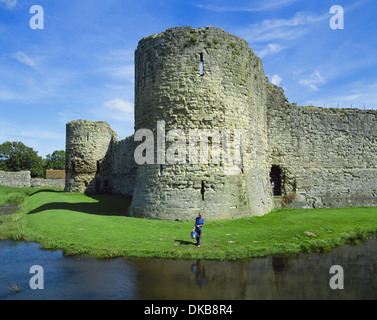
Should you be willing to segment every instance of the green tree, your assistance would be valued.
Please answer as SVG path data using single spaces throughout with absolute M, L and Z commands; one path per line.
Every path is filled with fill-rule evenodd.
M 65 151 L 63 150 L 57 150 L 52 153 L 53 154 L 48 154 L 46 157 L 44 166 L 48 171 L 49 169 L 56 170 L 65 170 Z
M 11 142 L 7 141 L 0 145 L 0 170 L 16 172 L 19 171 L 30 171 L 32 177 L 44 177 L 44 170 L 42 164 L 42 157 L 38 156 L 37 152 L 31 148 L 26 146 L 21 142 Z

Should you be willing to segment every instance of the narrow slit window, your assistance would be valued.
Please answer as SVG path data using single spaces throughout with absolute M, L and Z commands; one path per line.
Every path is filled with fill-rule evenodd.
M 204 66 L 203 53 L 200 53 L 200 76 L 203 76 L 204 74 Z
M 205 193 L 205 184 L 203 180 L 202 182 L 201 189 L 202 201 L 206 200 L 205 199 L 205 195 L 204 197 Z
M 101 162 L 97 161 L 97 167 L 96 174 L 99 174 L 100 172 L 100 163 Z

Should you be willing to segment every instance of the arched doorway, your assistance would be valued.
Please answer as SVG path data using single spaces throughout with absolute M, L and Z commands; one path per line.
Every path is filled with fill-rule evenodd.
M 281 175 L 281 168 L 278 166 L 274 166 L 276 165 L 272 166 L 270 174 L 270 180 L 271 186 L 273 190 L 273 195 L 276 196 L 281 196 L 282 194 L 281 186 L 282 182 Z

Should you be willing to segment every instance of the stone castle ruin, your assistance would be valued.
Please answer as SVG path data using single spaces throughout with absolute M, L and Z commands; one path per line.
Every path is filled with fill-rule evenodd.
M 135 133 L 145 130 L 151 134 L 140 137 L 135 135 L 119 141 L 116 134 L 106 122 L 74 121 L 67 124 L 66 148 L 66 192 L 102 193 L 106 192 L 123 194 L 132 197 L 130 212 L 131 216 L 157 219 L 184 220 L 192 219 L 202 210 L 207 220 L 226 219 L 265 214 L 281 204 L 286 206 L 304 208 L 355 206 L 377 206 L 377 112 L 370 110 L 300 107 L 287 101 L 282 89 L 270 83 L 264 73 L 261 61 L 253 52 L 246 41 L 221 29 L 210 27 L 195 29 L 188 27 L 178 27 L 141 39 L 135 53 Z M 188 138 L 192 132 L 210 132 L 208 138 L 208 162 L 193 161 L 192 149 L 201 155 L 200 142 Z M 220 147 L 224 150 L 224 144 L 230 145 L 229 155 L 233 157 L 239 153 L 242 159 L 230 174 L 223 157 L 214 162 L 216 150 Z M 149 153 L 149 162 L 142 164 L 136 164 L 135 155 L 147 138 L 154 143 L 153 154 Z M 166 160 L 169 147 L 175 150 L 174 156 L 186 150 L 182 157 L 172 163 Z M 242 132 L 242 143 L 236 144 L 236 130 Z M 178 133 L 186 135 L 183 141 Z

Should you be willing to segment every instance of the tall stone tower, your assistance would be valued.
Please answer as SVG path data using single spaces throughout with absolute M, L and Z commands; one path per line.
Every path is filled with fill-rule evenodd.
M 221 29 L 210 27 L 199 29 L 188 27 L 177 27 L 141 40 L 135 53 L 135 130 L 148 129 L 154 134 L 154 163 L 146 163 L 138 166 L 130 211 L 132 215 L 160 219 L 192 219 L 202 210 L 207 219 L 227 219 L 268 213 L 272 207 L 272 200 L 267 163 L 266 86 L 266 80 L 260 59 L 256 57 L 246 41 Z M 205 130 L 219 133 L 220 141 L 214 136 L 208 139 L 209 149 L 208 162 L 204 164 L 193 156 L 188 150 L 196 150 L 198 159 L 201 152 L 199 143 L 194 143 L 190 138 L 193 132 L 204 132 Z M 232 156 L 241 150 L 242 162 L 236 169 L 229 171 L 223 157 L 218 161 L 213 161 L 219 148 L 223 151 L 225 142 L 230 142 Z M 173 144 L 182 146 L 174 155 L 185 149 L 186 153 L 173 163 L 166 160 Z M 242 133 L 242 145 L 236 146 L 236 131 Z M 164 138 L 162 143 L 156 141 L 161 133 Z M 222 139 L 227 132 L 231 133 L 228 140 Z

